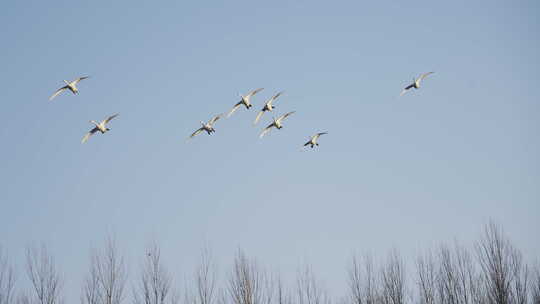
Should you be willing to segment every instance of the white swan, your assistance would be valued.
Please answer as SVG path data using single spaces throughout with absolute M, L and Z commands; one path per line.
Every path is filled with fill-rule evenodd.
M 277 119 L 274 118 L 272 123 L 269 125 L 261 132 L 260 137 L 261 138 L 267 133 L 274 127 L 278 129 L 280 129 L 284 126 L 282 126 L 282 121 L 286 118 L 296 112 L 294 111 L 292 111 L 281 116 Z
M 206 123 L 205 123 L 201 121 L 202 127 L 201 127 L 191 134 L 190 138 L 192 138 L 197 135 L 204 131 L 206 131 L 209 135 L 213 132 L 215 132 L 215 130 L 213 126 L 214 123 L 222 117 L 222 114 L 220 114 L 215 116 Z
M 264 112 L 269 111 L 271 112 L 274 108 L 275 110 L 275 106 L 273 106 L 272 102 L 280 96 L 283 92 L 279 92 L 268 100 L 265 104 L 265 105 L 255 118 L 254 125 L 257 124 L 260 119 L 264 113 Z
M 58 89 L 49 99 L 50 100 L 54 99 L 54 98 L 62 92 L 68 89 L 74 94 L 78 94 L 79 91 L 78 90 L 76 86 L 80 81 L 86 79 L 90 77 L 88 76 L 82 76 L 84 77 L 80 77 L 70 82 L 63 80 L 66 84 L 66 85 Z
M 409 89 L 413 88 L 418 89 L 420 86 L 420 82 L 429 75 L 435 73 L 433 72 L 429 72 L 421 75 L 417 79 L 413 79 L 413 83 L 404 88 L 400 95 L 401 96 L 406 93 Z
M 322 135 L 329 134 L 326 132 L 321 132 L 316 134 L 312 136 L 311 136 L 310 140 L 303 145 L 304 147 L 310 145 L 312 149 L 315 146 L 319 146 L 318 142 L 317 142 L 320 136 Z
M 82 143 L 85 143 L 90 137 L 90 136 L 99 131 L 103 134 L 111 130 L 105 126 L 105 125 L 120 114 L 115 114 L 111 116 L 110 116 L 104 120 L 99 123 L 95 122 L 97 121 L 92 120 L 89 122 L 95 125 L 95 127 L 88 132 L 82 139 Z
M 237 103 L 234 106 L 228 114 L 227 117 L 229 117 L 242 105 L 243 105 L 248 109 L 252 107 L 252 105 L 250 102 L 250 98 L 254 95 L 264 89 L 262 88 L 260 88 L 249 92 L 246 96 L 242 96 L 240 93 L 241 100 Z

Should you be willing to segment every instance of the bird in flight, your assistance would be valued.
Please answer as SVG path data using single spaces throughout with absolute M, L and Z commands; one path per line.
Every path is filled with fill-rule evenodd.
M 312 149 L 315 146 L 319 146 L 318 142 L 317 142 L 320 136 L 322 135 L 329 134 L 326 132 L 321 132 L 316 134 L 312 136 L 311 136 L 310 140 L 303 145 L 304 147 L 310 145 Z
M 282 125 L 282 121 L 286 118 L 296 112 L 294 111 L 292 111 L 281 116 L 277 119 L 273 118 L 273 122 L 264 129 L 263 130 L 260 135 L 260 139 L 261 138 L 273 128 L 281 129 L 283 127 Z
M 413 83 L 404 88 L 402 92 L 401 91 L 400 96 L 404 95 L 409 89 L 413 88 L 418 89 L 420 86 L 420 82 L 429 75 L 435 73 L 433 72 L 430 72 L 422 74 L 417 79 L 413 79 Z
M 73 94 L 78 94 L 79 91 L 76 85 L 82 80 L 89 78 L 89 76 L 82 76 L 84 77 L 80 77 L 70 82 L 63 80 L 64 81 L 66 85 L 58 89 L 49 99 L 50 100 L 54 99 L 57 96 L 61 93 L 66 90 L 70 90 Z
M 262 88 L 260 88 L 249 92 L 246 96 L 242 96 L 240 93 L 241 100 L 237 103 L 234 106 L 228 114 L 227 117 L 229 117 L 242 105 L 243 105 L 248 109 L 252 107 L 252 105 L 250 102 L 250 98 L 254 95 L 264 89 Z
M 201 120 L 202 127 L 201 127 L 191 134 L 190 138 L 192 138 L 197 135 L 204 131 L 206 131 L 208 134 L 209 135 L 213 132 L 215 132 L 215 130 L 213 126 L 214 123 L 222 117 L 222 114 L 220 114 L 215 116 L 206 123 L 202 121 Z
M 269 111 L 271 112 L 274 108 L 275 110 L 275 106 L 273 106 L 272 102 L 280 96 L 283 92 L 279 92 L 268 100 L 263 107 L 256 117 L 254 123 L 253 123 L 254 125 L 257 124 L 260 119 L 264 113 L 264 112 Z
M 109 131 L 110 131 L 110 129 L 106 127 L 106 124 L 110 122 L 113 118 L 117 117 L 120 114 L 115 114 L 111 116 L 110 116 L 99 123 L 95 122 L 97 121 L 92 120 L 89 122 L 95 125 L 95 127 L 88 132 L 82 139 L 82 143 L 84 143 L 95 133 L 99 131 L 103 134 Z

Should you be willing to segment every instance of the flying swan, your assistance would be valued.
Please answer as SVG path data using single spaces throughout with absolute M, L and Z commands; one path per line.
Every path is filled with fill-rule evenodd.
M 415 79 L 413 79 L 413 83 L 404 88 L 402 92 L 401 91 L 400 96 L 404 95 L 409 89 L 413 88 L 418 89 L 420 86 L 420 82 L 429 75 L 435 73 L 433 72 L 428 72 L 428 73 L 421 74 L 419 78 Z
M 260 139 L 274 127 L 278 129 L 280 129 L 284 126 L 282 126 L 282 121 L 286 118 L 296 112 L 294 111 L 292 111 L 281 116 L 277 119 L 273 118 L 273 122 L 264 129 L 263 130 L 260 135 Z
M 319 146 L 318 142 L 317 142 L 320 136 L 322 135 L 329 134 L 326 132 L 321 132 L 316 134 L 312 136 L 311 136 L 310 140 L 303 145 L 304 147 L 310 145 L 312 149 L 315 146 Z
M 256 117 L 254 123 L 253 123 L 254 125 L 257 124 L 260 119 L 264 113 L 264 112 L 269 111 L 271 112 L 274 108 L 275 110 L 275 106 L 273 106 L 272 102 L 280 96 L 283 92 L 279 92 L 268 100 L 263 107 Z
M 106 127 L 106 124 L 110 122 L 113 118 L 117 117 L 120 114 L 115 114 L 111 116 L 110 116 L 104 120 L 99 123 L 95 122 L 97 121 L 92 120 L 89 122 L 95 125 L 95 127 L 88 132 L 82 139 L 82 143 L 84 143 L 95 133 L 99 131 L 103 134 L 109 131 L 110 131 L 110 129 Z
M 240 93 L 241 100 L 237 103 L 234 106 L 228 114 L 227 117 L 229 117 L 242 105 L 243 105 L 248 109 L 252 107 L 252 105 L 250 102 L 250 98 L 254 95 L 264 89 L 262 88 L 260 88 L 249 92 L 246 96 L 242 96 Z
M 191 134 L 190 138 L 192 138 L 197 135 L 204 131 L 206 131 L 208 134 L 209 135 L 213 132 L 215 132 L 215 130 L 213 126 L 214 123 L 222 117 L 222 114 L 220 114 L 215 116 L 206 123 L 202 121 L 201 120 L 202 127 L 201 127 Z
M 49 99 L 50 100 L 54 99 L 57 96 L 64 91 L 68 89 L 74 94 L 78 94 L 79 91 L 76 86 L 80 81 L 86 79 L 90 77 L 88 76 L 82 76 L 84 77 L 80 77 L 70 82 L 63 80 L 66 84 L 66 85 L 58 89 Z

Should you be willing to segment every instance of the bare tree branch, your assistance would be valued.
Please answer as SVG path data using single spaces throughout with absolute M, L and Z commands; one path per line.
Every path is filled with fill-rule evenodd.
M 216 271 L 216 267 L 214 263 L 212 255 L 208 247 L 205 247 L 201 254 L 201 260 L 195 274 L 197 287 L 198 300 L 197 304 L 214 304 L 214 294 L 216 285 L 217 275 Z
M 156 243 L 153 243 L 145 254 L 145 262 L 140 277 L 140 283 L 134 291 L 134 304 L 165 304 L 169 303 L 169 293 L 171 286 L 171 277 L 161 261 L 161 252 Z
M 12 304 L 14 301 L 14 289 L 16 278 L 13 266 L 10 263 L 8 256 L 3 251 L 0 246 L 0 304 Z
M 306 265 L 305 267 L 298 272 L 297 279 L 297 304 L 329 304 L 330 300 L 327 292 L 323 289 L 321 285 L 317 280 L 310 266 Z
M 83 283 L 81 298 L 81 304 L 99 304 L 103 303 L 103 296 L 100 283 L 97 269 L 97 265 L 95 264 L 94 257 L 92 257 L 89 272 L 86 276 Z
M 405 267 L 403 261 L 396 250 L 393 250 L 390 254 L 386 263 L 381 269 L 382 290 L 380 295 L 383 304 L 404 304 L 406 292 L 405 285 Z
M 509 240 L 505 238 L 501 227 L 491 221 L 485 228 L 483 237 L 476 245 L 477 258 L 481 268 L 483 277 L 484 289 L 488 303 L 505 304 L 512 304 L 525 303 L 527 296 L 528 274 L 527 267 L 523 264 L 521 253 L 515 248 L 511 244 Z
M 277 276 L 276 283 L 276 293 L 277 298 L 276 303 L 279 304 L 292 304 L 293 302 L 290 293 L 283 285 L 283 283 L 280 277 L 281 276 Z
M 255 261 L 249 261 L 240 249 L 234 261 L 233 270 L 229 278 L 228 291 L 233 303 L 238 304 L 270 304 L 274 293 L 273 280 L 259 267 Z
M 436 294 L 437 289 L 436 285 L 437 281 L 437 270 L 433 254 L 429 251 L 423 256 L 419 256 L 416 263 L 417 273 L 418 278 L 419 300 L 420 304 L 435 304 L 436 302 L 437 292 Z
M 104 250 L 93 250 L 90 260 L 90 268 L 83 287 L 83 294 L 81 297 L 83 304 L 121 304 L 124 298 L 124 291 L 127 275 L 123 257 L 119 255 L 115 240 L 109 237 L 106 241 Z
M 534 269 L 532 275 L 530 288 L 531 294 L 531 300 L 532 304 L 540 304 L 540 263 L 537 263 L 534 267 Z
M 61 293 L 62 281 L 61 276 L 58 271 L 53 257 L 49 254 L 47 249 L 43 244 L 40 249 L 33 247 L 27 248 L 26 255 L 26 262 L 27 274 L 32 284 L 38 304 L 59 304 L 61 301 L 60 291 Z

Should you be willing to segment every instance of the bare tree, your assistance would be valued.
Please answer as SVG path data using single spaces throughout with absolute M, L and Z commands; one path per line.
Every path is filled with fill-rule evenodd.
M 140 282 L 134 291 L 134 304 L 164 304 L 169 303 L 171 283 L 171 277 L 161 260 L 161 252 L 156 243 L 153 243 L 145 254 L 145 262 L 140 277 Z
M 527 296 L 527 285 L 528 273 L 526 265 L 523 264 L 521 253 L 515 248 L 511 244 L 504 236 L 501 228 L 492 222 L 485 227 L 483 238 L 476 244 L 476 249 L 478 262 L 481 267 L 485 294 L 489 303 L 504 304 L 525 303 Z
M 179 290 L 173 289 L 168 299 L 167 303 L 170 304 L 179 304 L 180 302 L 180 293 L 177 291 Z
M 418 283 L 419 300 L 420 304 L 435 304 L 437 296 L 437 272 L 436 263 L 432 253 L 429 250 L 424 256 L 420 255 L 417 259 L 416 265 L 418 280 L 417 285 Z
M 327 292 L 323 289 L 321 285 L 317 280 L 310 266 L 306 265 L 305 267 L 298 272 L 297 279 L 297 304 L 329 304 L 330 300 Z
M 194 273 L 195 293 L 192 288 L 186 286 L 186 290 L 184 298 L 184 303 L 195 304 L 212 304 L 216 301 L 227 300 L 222 294 L 218 294 L 216 300 L 216 289 L 217 277 L 216 266 L 211 252 L 208 247 L 204 247 L 201 253 L 201 257 L 200 261 Z
M 439 301 L 443 304 L 459 304 L 480 303 L 484 302 L 483 296 L 481 290 L 480 282 L 481 278 L 477 272 L 476 267 L 469 252 L 463 247 L 455 243 L 453 250 L 447 246 L 441 246 L 438 253 L 439 265 L 437 281 L 437 288 Z
M 101 251 L 93 250 L 90 260 L 90 268 L 83 287 L 83 293 L 82 297 L 83 304 L 119 304 L 123 301 L 124 295 L 124 289 L 127 278 L 127 273 L 123 258 L 119 253 L 114 240 L 109 237 L 106 241 L 105 248 Z
M 196 277 L 197 293 L 197 304 L 214 304 L 215 291 L 217 276 L 216 269 L 211 252 L 208 247 L 205 247 L 201 254 L 201 260 L 199 265 L 196 270 L 195 277 Z
M 13 266 L 10 264 L 8 256 L 3 251 L 0 246 L 0 304 L 12 304 L 14 300 L 14 295 L 13 297 L 15 282 L 16 278 Z
M 530 290 L 531 292 L 531 300 L 532 304 L 540 304 L 540 264 L 537 263 L 534 268 L 532 274 Z
M 93 255 L 91 258 L 91 263 L 90 267 L 89 272 L 86 276 L 83 283 L 81 298 L 81 304 L 99 304 L 103 303 L 103 297 L 101 291 L 98 273 L 97 266 L 95 263 Z
M 61 302 L 61 294 L 62 280 L 53 258 L 49 253 L 46 247 L 43 244 L 39 249 L 35 247 L 28 247 L 26 253 L 26 263 L 27 274 L 32 284 L 38 304 L 57 304 Z
M 480 304 L 485 303 L 485 298 L 481 291 L 482 290 L 481 281 L 481 276 L 478 270 L 477 264 L 475 263 L 471 254 L 467 249 L 456 242 L 454 246 L 454 260 L 453 264 L 455 265 L 458 288 L 462 291 L 460 295 L 458 295 L 459 302 L 465 304 L 471 303 Z
M 517 248 L 513 247 L 511 251 L 511 256 L 510 260 L 512 273 L 511 274 L 512 280 L 511 278 L 512 284 L 510 288 L 510 303 L 517 304 L 527 304 L 528 302 L 529 273 L 528 266 L 523 262 L 523 258 L 521 252 Z
M 353 256 L 350 267 L 348 270 L 348 283 L 350 294 L 350 298 L 353 304 L 365 304 L 363 290 L 363 278 L 361 266 L 356 256 Z
M 274 292 L 273 280 L 259 267 L 255 261 L 250 261 L 247 258 L 240 249 L 235 259 L 232 272 L 229 278 L 228 291 L 233 303 L 238 304 L 267 304 L 271 303 Z
M 229 297 L 228 290 L 226 289 L 220 288 L 217 293 L 217 296 L 216 300 L 217 304 L 228 304 L 228 295 Z M 189 303 L 191 302 L 187 302 L 185 303 Z
M 389 255 L 388 259 L 381 269 L 381 279 L 382 289 L 380 295 L 380 299 L 383 304 L 401 304 L 405 303 L 405 297 L 406 293 L 405 284 L 405 269 L 404 263 L 397 250 L 393 250 Z
M 348 284 L 349 290 L 348 301 L 356 304 L 376 304 L 378 297 L 379 281 L 375 272 L 373 259 L 370 254 L 365 254 L 361 259 L 354 255 L 348 267 Z
M 276 281 L 276 303 L 279 304 L 292 304 L 293 302 L 291 296 L 289 292 L 283 285 L 283 283 L 280 276 L 278 274 Z

